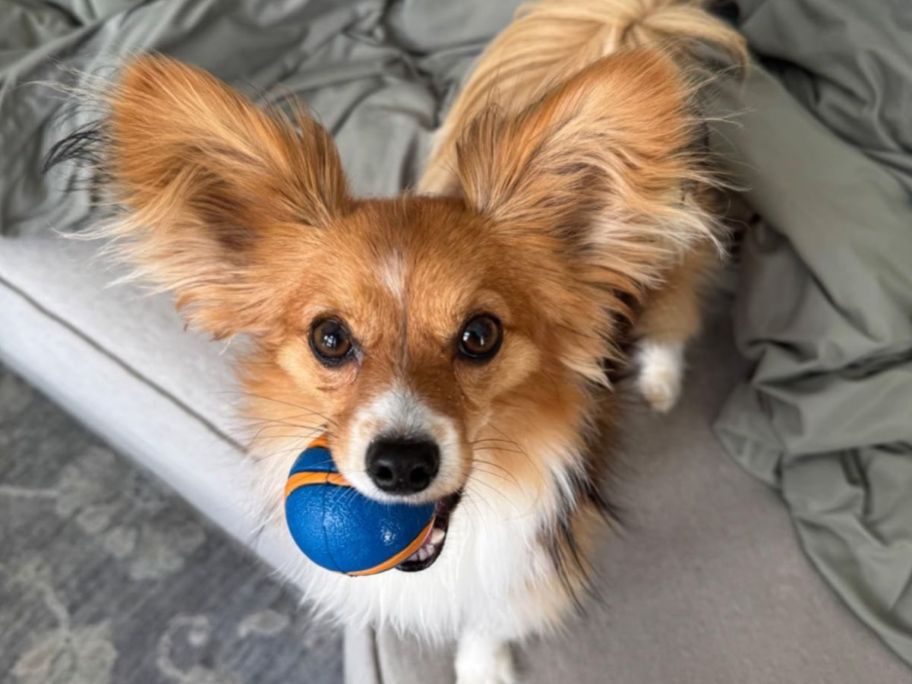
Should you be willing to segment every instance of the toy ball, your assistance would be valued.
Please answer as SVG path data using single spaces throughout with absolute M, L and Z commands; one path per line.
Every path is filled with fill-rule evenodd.
M 418 550 L 432 531 L 435 504 L 415 505 L 378 502 L 361 494 L 336 470 L 325 435 L 314 441 L 299 455 L 290 472 L 285 491 L 285 511 L 287 526 L 295 543 L 310 560 L 328 570 L 355 576 L 376 574 L 393 568 Z

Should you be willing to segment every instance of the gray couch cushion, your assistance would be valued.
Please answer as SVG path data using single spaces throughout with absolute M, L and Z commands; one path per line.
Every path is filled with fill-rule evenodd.
M 114 445 L 152 471 L 236 537 L 248 542 L 253 524 L 241 484 L 244 472 L 239 424 L 232 414 L 237 396 L 227 365 L 232 350 L 220 354 L 222 347 L 184 330 L 167 297 L 149 297 L 133 286 L 106 287 L 117 274 L 96 258 L 97 244 L 67 240 L 49 231 L 16 238 L 0 238 L 0 358 Z
M 852 616 L 818 578 L 798 548 L 788 517 L 772 490 L 748 476 L 729 460 L 711 434 L 710 425 L 731 386 L 746 370 L 733 349 L 727 316 L 720 316 L 691 354 L 685 396 L 670 416 L 653 415 L 631 397 L 621 449 L 615 497 L 626 510 L 626 533 L 605 543 L 597 562 L 601 600 L 590 602 L 588 614 L 576 621 L 564 635 L 533 640 L 518 651 L 525 682 L 536 684 L 572 683 L 576 684 L 765 683 L 883 684 L 908 680 L 907 669 Z M 348 683 L 442 684 L 452 681 L 452 652 L 428 647 L 386 632 L 351 631 L 347 636 Z

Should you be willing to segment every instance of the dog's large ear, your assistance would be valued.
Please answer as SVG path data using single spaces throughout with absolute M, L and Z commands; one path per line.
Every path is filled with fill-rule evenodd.
M 641 294 L 662 275 L 662 265 L 671 263 L 694 240 L 712 238 L 709 219 L 690 197 L 689 187 L 706 180 L 695 153 L 700 134 L 690 110 L 690 87 L 671 58 L 656 50 L 636 49 L 599 60 L 516 116 L 504 116 L 492 109 L 482 114 L 457 143 L 457 173 L 466 203 L 494 219 L 502 229 L 527 238 L 521 244 L 535 243 L 564 251 L 578 264 L 579 271 L 605 291 L 617 293 L 621 303 Z
M 283 265 L 336 216 L 345 212 L 350 200 L 337 151 L 328 132 L 304 114 L 292 119 L 268 114 L 207 73 L 164 57 L 143 57 L 128 65 L 110 100 L 110 117 L 105 130 L 104 171 L 112 190 L 112 201 L 126 211 L 110 228 L 127 259 L 136 266 L 139 274 L 176 293 L 177 301 L 189 322 L 220 337 L 238 332 L 265 329 L 279 310 L 283 294 Z

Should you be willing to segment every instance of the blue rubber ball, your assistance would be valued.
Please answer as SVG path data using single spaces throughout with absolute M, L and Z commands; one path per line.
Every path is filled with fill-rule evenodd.
M 290 472 L 285 491 L 285 511 L 288 528 L 296 544 L 310 560 L 326 569 L 351 575 L 371 575 L 393 568 L 418 550 L 431 531 L 434 514 L 434 504 L 416 505 L 382 503 L 366 497 L 350 485 L 336 469 L 326 439 L 321 436 L 300 454 Z

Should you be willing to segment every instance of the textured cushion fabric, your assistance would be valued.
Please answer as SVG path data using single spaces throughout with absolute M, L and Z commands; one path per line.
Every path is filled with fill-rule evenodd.
M 228 361 L 233 350 L 228 346 L 211 342 L 201 335 L 186 332 L 168 296 L 155 296 L 139 286 L 110 284 L 124 274 L 124 270 L 98 254 L 101 242 L 69 239 L 48 232 L 39 235 L 7 238 L 0 242 L 0 275 L 7 286 L 20 291 L 62 322 L 79 331 L 101 349 L 109 350 L 139 375 L 159 384 L 162 390 L 193 409 L 215 429 L 229 435 L 236 432 L 233 404 L 237 397 L 232 391 Z
M 134 286 L 106 287 L 118 272 L 105 269 L 96 258 L 97 244 L 64 239 L 48 231 L 0 241 L 0 358 L 126 454 L 136 458 L 233 535 L 249 543 L 252 520 L 238 485 L 244 473 L 239 425 L 233 410 L 237 397 L 227 366 L 232 351 L 184 330 L 167 297 L 145 295 Z
M 729 460 L 711 433 L 711 423 L 732 385 L 746 370 L 734 352 L 727 315 L 720 315 L 691 354 L 685 394 L 679 406 L 666 417 L 651 413 L 631 396 L 618 455 L 618 477 L 613 486 L 614 497 L 625 511 L 626 530 L 620 537 L 604 540 L 597 562 L 599 599 L 588 602 L 587 614 L 571 624 L 566 634 L 533 640 L 518 650 L 523 682 L 530 684 L 592 684 L 697 683 L 779 684 L 785 682 L 840 684 L 885 684 L 908 680 L 908 670 L 854 618 L 819 580 L 797 546 L 788 516 L 772 490 L 747 475 Z M 384 682 L 399 684 L 444 684 L 452 681 L 452 651 L 429 647 L 387 632 L 349 632 L 346 647 L 349 684 Z

